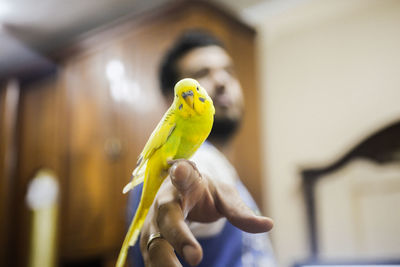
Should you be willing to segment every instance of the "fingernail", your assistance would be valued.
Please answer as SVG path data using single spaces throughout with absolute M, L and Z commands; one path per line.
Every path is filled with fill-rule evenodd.
M 175 169 L 176 171 L 177 166 L 178 165 L 174 164 L 170 167 L 170 171 L 169 172 L 171 177 L 174 177 Z
M 197 250 L 193 246 L 187 245 L 183 247 L 183 255 L 185 259 L 189 264 L 193 266 L 199 263 L 199 254 Z

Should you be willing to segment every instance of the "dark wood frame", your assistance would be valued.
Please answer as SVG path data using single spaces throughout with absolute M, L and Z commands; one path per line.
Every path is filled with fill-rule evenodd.
M 315 187 L 316 182 L 328 174 L 338 170 L 354 159 L 358 158 L 362 158 L 370 160 L 378 164 L 382 164 L 400 161 L 400 121 L 397 121 L 384 127 L 368 137 L 357 145 L 343 156 L 331 164 L 317 168 L 308 168 L 301 171 L 303 186 L 304 197 L 308 221 L 308 227 L 311 257 L 310 260 L 313 261 L 318 260 L 319 247 L 318 240 L 318 228 L 316 216 L 316 210 Z
M 18 134 L 17 123 L 19 104 L 20 90 L 20 86 L 17 80 L 12 79 L 7 82 L 1 83 L 0 86 L 0 162 L 0 225 L 0 247 L 3 248 L 0 253 L 0 266 L 9 266 L 10 263 L 7 256 L 10 251 L 10 244 L 13 243 L 13 237 L 9 229 L 15 222 L 14 214 L 15 214 L 12 204 L 15 199 L 16 185 L 15 176 L 17 165 L 17 136 Z

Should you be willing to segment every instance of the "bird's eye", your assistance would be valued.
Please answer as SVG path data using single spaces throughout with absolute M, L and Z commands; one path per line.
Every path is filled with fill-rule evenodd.
M 197 88 L 197 91 L 199 91 L 199 87 L 197 86 L 196 90 Z

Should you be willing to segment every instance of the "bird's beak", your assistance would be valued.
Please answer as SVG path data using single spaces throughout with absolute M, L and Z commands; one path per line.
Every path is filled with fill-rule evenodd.
M 188 105 L 192 108 L 193 108 L 194 96 L 194 94 L 192 90 L 189 90 L 189 91 L 182 93 L 182 96 Z

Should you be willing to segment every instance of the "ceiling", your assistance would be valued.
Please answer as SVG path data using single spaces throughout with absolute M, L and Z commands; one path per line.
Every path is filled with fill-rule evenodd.
M 0 0 L 0 78 L 15 73 L 21 73 L 21 69 L 29 67 L 29 62 L 35 62 L 35 68 L 39 64 L 52 64 L 43 56 L 68 43 L 81 34 L 102 25 L 127 15 L 133 16 L 172 2 L 173 0 L 70 0 L 42 0 L 38 1 L 26 0 Z M 275 2 L 279 0 L 211 0 L 214 2 L 225 7 L 243 17 L 243 10 L 249 9 L 263 2 Z

